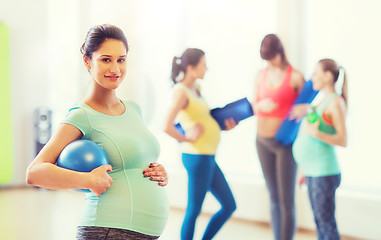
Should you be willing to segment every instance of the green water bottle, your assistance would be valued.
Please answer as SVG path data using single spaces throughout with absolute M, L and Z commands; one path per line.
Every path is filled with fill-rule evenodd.
M 319 118 L 320 120 L 319 114 L 318 116 L 316 109 L 317 111 L 317 106 L 313 106 L 309 111 L 306 117 L 307 117 L 307 121 L 310 123 L 315 123 Z M 332 126 L 328 125 L 322 121 L 319 124 L 319 131 L 324 132 L 322 133 L 332 134 L 336 134 L 335 128 Z
M 309 113 L 308 111 L 306 118 L 307 116 L 307 121 L 310 123 L 315 123 L 316 121 L 319 117 L 316 111 L 317 107 L 315 106 L 314 106 L 310 108 Z

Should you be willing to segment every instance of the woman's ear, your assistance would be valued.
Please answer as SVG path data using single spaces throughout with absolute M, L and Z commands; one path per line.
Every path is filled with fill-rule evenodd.
M 331 71 L 325 71 L 324 73 L 325 75 L 325 79 L 326 77 L 327 81 L 331 81 L 334 82 L 333 77 L 334 79 L 334 77 Z
M 195 68 L 195 67 L 189 64 L 190 65 L 187 65 L 186 69 L 186 73 L 191 74 L 192 74 Z
M 83 54 L 83 59 L 85 67 L 89 70 L 91 69 L 90 60 L 88 56 L 84 55 Z

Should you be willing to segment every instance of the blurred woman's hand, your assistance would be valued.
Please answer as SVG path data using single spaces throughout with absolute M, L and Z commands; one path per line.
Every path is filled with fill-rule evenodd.
M 305 132 L 309 135 L 313 137 L 316 137 L 319 131 L 319 127 L 320 121 L 318 118 L 314 123 L 309 123 L 311 122 L 306 121 L 306 123 L 304 127 L 305 128 Z
M 310 105 L 308 104 L 297 104 L 292 107 L 292 108 L 289 115 L 289 119 L 293 120 L 294 119 L 298 122 L 307 114 L 310 107 Z
M 225 119 L 224 124 L 225 122 L 225 130 L 227 131 L 232 129 L 238 125 L 233 118 L 227 118 L 229 119 Z
M 198 123 L 196 123 L 192 128 L 186 131 L 185 135 L 188 142 L 193 142 L 197 141 L 197 140 L 204 132 L 204 126 L 202 124 Z
M 273 111 L 279 107 L 279 105 L 272 100 L 273 99 L 267 98 L 256 103 L 255 109 L 265 113 L 269 113 Z

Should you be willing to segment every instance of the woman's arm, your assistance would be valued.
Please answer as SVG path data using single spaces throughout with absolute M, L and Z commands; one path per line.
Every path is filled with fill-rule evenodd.
M 307 124 L 307 133 L 314 137 L 319 139 L 324 142 L 331 145 L 336 145 L 344 147 L 348 146 L 347 145 L 347 137 L 345 120 L 346 110 L 346 106 L 345 102 L 341 97 L 337 97 L 329 104 L 326 110 L 327 116 L 331 118 L 336 132 L 337 133 L 333 135 L 322 132 L 318 129 L 320 121 L 316 121 L 315 124 Z
M 263 70 L 260 71 L 259 70 L 255 78 L 254 82 L 253 97 L 251 103 L 254 113 L 255 115 L 255 113 L 258 109 L 257 108 L 257 98 L 260 79 L 260 77 L 262 74 L 262 72 Z
M 294 119 L 298 122 L 306 115 L 310 106 L 310 104 L 297 104 L 292 106 L 292 108 L 290 112 L 289 119 Z M 293 70 L 291 77 L 291 85 L 295 90 L 299 95 L 305 83 L 305 81 L 303 75 L 298 71 L 294 69 Z
M 300 93 L 304 85 L 305 81 L 304 77 L 302 73 L 295 69 L 293 69 L 292 72 L 290 82 L 290 84 L 295 90 L 298 94 Z
M 62 168 L 55 165 L 58 157 L 62 150 L 70 143 L 81 138 L 82 134 L 78 129 L 71 125 L 67 124 L 61 124 L 53 136 L 28 167 L 26 176 L 28 184 L 51 189 L 89 189 L 95 193 L 98 196 L 108 188 L 112 183 L 112 179 L 107 173 L 107 171 L 112 171 L 111 165 L 102 166 L 95 169 L 89 173 L 78 172 Z
M 174 93 L 172 104 L 166 116 L 164 123 L 164 132 L 175 139 L 180 142 L 195 142 L 202 134 L 204 130 L 202 124 L 196 124 L 191 130 L 187 131 L 185 136 L 178 131 L 174 125 L 174 122 L 179 111 L 185 108 L 188 104 L 188 99 L 184 90 L 182 89 L 177 89 Z

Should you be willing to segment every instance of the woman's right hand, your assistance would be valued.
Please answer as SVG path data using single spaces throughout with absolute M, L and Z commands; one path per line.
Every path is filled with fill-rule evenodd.
M 196 123 L 192 128 L 186 131 L 186 135 L 185 136 L 188 142 L 193 142 L 197 141 L 197 140 L 204 132 L 204 128 L 202 124 L 198 123 Z
M 112 169 L 111 165 L 103 165 L 99 167 L 94 169 L 89 173 L 91 177 L 89 190 L 93 192 L 97 197 L 102 193 L 106 191 L 111 185 L 113 183 L 113 179 L 111 178 L 107 172 L 111 172 L 113 170 Z
M 256 103 L 256 107 L 255 105 L 256 110 L 258 110 L 265 113 L 269 113 L 278 108 L 280 106 L 272 100 L 273 99 L 267 98 Z

